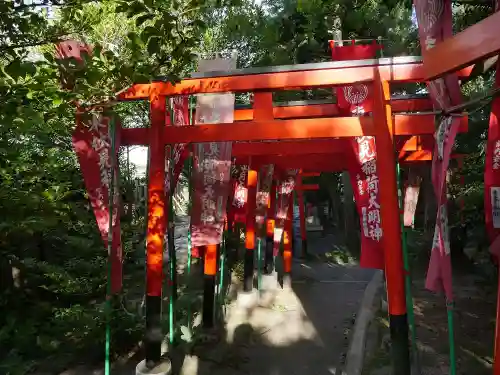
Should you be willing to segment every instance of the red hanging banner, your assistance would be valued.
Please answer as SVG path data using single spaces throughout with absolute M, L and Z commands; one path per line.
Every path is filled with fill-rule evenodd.
M 404 203 L 404 209 L 403 218 L 404 226 L 409 227 L 414 227 L 414 222 L 415 214 L 418 202 L 421 180 L 417 179 L 407 186 L 405 190 Z
M 376 51 L 382 49 L 382 45 L 378 44 L 375 39 L 371 44 L 355 44 L 355 40 L 348 44 L 339 46 L 335 45 L 336 41 L 329 41 L 333 61 L 358 60 L 369 59 L 373 59 L 376 55 Z
M 109 207 L 109 189 L 112 176 L 111 171 L 111 165 L 114 164 L 114 187 L 112 221 L 112 232 L 111 261 L 111 287 L 112 293 L 118 293 L 122 287 L 122 249 L 120 223 L 120 192 L 118 184 L 118 159 L 116 154 L 112 156 L 111 147 L 111 142 L 108 135 L 110 118 L 102 115 L 93 114 L 90 121 L 86 123 L 79 117 L 77 117 L 77 124 L 72 137 L 74 149 L 77 155 L 87 191 L 105 247 L 107 248 L 110 216 Z M 116 139 L 116 151 L 119 147 L 119 139 Z M 117 136 L 120 131 L 116 131 Z
M 189 109 L 188 96 L 177 96 L 170 99 L 170 105 L 173 116 L 172 126 L 189 126 Z M 173 148 L 173 153 L 172 157 L 174 165 L 173 176 L 173 191 L 175 191 L 180 174 L 184 166 L 184 164 L 189 155 L 189 149 L 188 144 L 175 144 Z M 170 184 L 169 175 L 167 172 L 165 183 L 167 195 L 168 198 L 170 191 Z M 166 124 L 170 124 L 170 119 L 168 119 Z M 168 165 L 168 159 L 165 164 Z M 165 157 L 169 158 L 169 154 Z
M 275 219 L 274 234 L 274 243 L 273 252 L 275 256 L 279 254 L 279 246 L 283 237 L 284 227 L 287 216 L 290 200 L 291 195 L 295 187 L 295 180 L 298 170 L 288 170 L 286 173 L 284 178 L 280 181 L 277 186 L 277 203 Z
M 63 66 L 73 58 L 81 64 L 83 62 L 82 53 L 91 54 L 91 47 L 81 42 L 73 40 L 68 40 L 60 42 L 56 45 L 56 55 L 62 66 Z M 63 88 L 70 90 L 74 89 L 75 80 L 74 76 L 70 73 L 71 69 L 61 68 L 61 84 Z
M 262 230 L 264 226 L 265 222 L 266 212 L 268 208 L 273 175 L 274 173 L 274 165 L 265 165 L 260 168 L 258 185 L 256 201 L 256 219 L 257 229 L 259 236 L 262 235 Z
M 434 238 L 426 281 L 426 288 L 436 292 L 444 290 L 448 301 L 453 301 L 451 273 L 451 266 L 449 236 L 446 191 L 446 172 L 448 168 L 451 153 L 460 122 L 460 117 L 443 116 L 435 135 L 435 146 L 432 164 L 432 178 L 438 206 Z M 423 50 L 428 50 L 452 35 L 452 0 L 414 0 L 418 24 L 420 43 Z M 457 74 L 450 74 L 442 78 L 437 79 L 428 83 L 428 90 L 435 107 L 439 109 L 445 109 L 461 103 L 462 99 Z
M 337 106 L 341 115 L 346 116 L 353 114 L 358 115 L 372 111 L 372 88 L 368 85 L 361 83 L 336 88 Z M 364 45 L 357 45 L 335 46 L 334 42 L 330 42 L 332 54 L 332 60 L 337 61 L 347 60 L 370 59 L 375 58 L 377 51 L 383 47 L 375 43 Z
M 122 287 L 122 251 L 120 217 L 120 192 L 118 182 L 118 154 L 112 155 L 111 142 L 109 135 L 109 124 L 112 118 L 99 114 L 91 114 L 88 119 L 84 119 L 83 115 L 76 115 L 76 127 L 72 136 L 72 143 L 78 158 L 87 191 L 106 250 L 108 246 L 108 235 L 110 226 L 109 195 L 109 188 L 113 176 L 114 186 L 112 220 L 112 238 L 110 258 L 111 268 L 111 290 L 112 294 L 119 293 Z M 56 56 L 63 64 L 70 59 L 74 59 L 80 63 L 83 62 L 82 53 L 91 53 L 91 48 L 80 42 L 69 40 L 58 43 L 56 47 Z M 61 74 L 62 86 L 70 91 L 74 86 L 74 79 L 68 70 L 62 70 Z M 119 150 L 119 127 L 115 127 L 115 150 Z
M 494 240 L 500 235 L 500 129 L 499 125 L 500 111 L 500 98 L 496 97 L 493 99 L 489 123 L 488 135 L 486 151 L 484 182 L 485 217 L 486 227 L 490 243 L 492 246 L 490 249 L 493 255 L 500 258 L 500 243 Z M 495 82 L 495 87 L 500 87 L 500 59 L 497 63 Z
M 384 254 L 381 241 L 383 234 L 380 211 L 375 138 L 371 136 L 353 138 L 345 141 L 350 143 L 352 149 L 348 153 L 350 179 L 353 188 L 357 211 L 360 219 L 361 235 L 361 248 L 360 267 L 367 268 L 384 269 Z M 336 88 L 337 101 L 339 109 L 342 115 L 356 115 L 361 116 L 372 111 L 373 102 L 372 95 L 372 87 L 364 84 L 359 84 Z M 371 59 L 375 57 L 377 51 L 383 47 L 375 42 L 367 45 L 356 45 L 336 46 L 331 42 L 333 60 L 339 60 Z
M 194 191 L 191 221 L 192 246 L 216 245 L 221 242 L 226 216 L 226 208 L 229 191 L 229 185 L 231 173 L 231 160 L 232 142 L 212 142 L 210 143 L 202 143 L 194 145 L 194 160 L 193 177 Z M 232 123 L 234 119 L 234 106 L 235 96 L 231 93 L 224 94 L 205 94 L 197 95 L 197 100 L 195 124 L 205 124 Z M 200 60 L 198 71 L 228 71 L 236 68 L 236 59 L 215 59 L 213 60 Z
M 358 214 L 360 219 L 361 235 L 361 249 L 360 266 L 364 268 L 369 268 L 384 269 L 384 254 L 381 241 L 383 234 L 380 211 L 379 182 L 377 172 L 375 138 L 371 136 L 356 137 L 354 147 L 355 161 L 349 169 L 351 181 L 353 188 Z
M 497 264 L 500 257 L 500 241 L 498 241 L 500 232 L 500 128 L 499 124 L 500 112 L 500 98 L 495 97 L 492 102 L 491 112 L 490 116 L 485 161 L 484 186 L 484 196 L 485 218 L 486 228 L 490 243 L 490 252 L 497 258 Z M 500 58 L 497 62 L 494 87 L 500 87 Z M 498 11 L 500 3 L 498 0 L 495 3 L 495 11 Z
M 246 223 L 246 217 L 248 195 L 247 182 L 248 165 L 242 165 L 240 167 L 233 185 L 233 197 L 231 207 L 230 206 L 232 220 L 239 223 Z

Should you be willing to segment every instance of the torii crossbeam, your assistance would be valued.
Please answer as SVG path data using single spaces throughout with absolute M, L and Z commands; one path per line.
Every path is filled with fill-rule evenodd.
M 158 324 L 161 311 L 161 290 L 153 288 L 162 277 L 162 259 L 166 216 L 164 191 L 165 183 L 165 145 L 179 143 L 216 142 L 226 141 L 243 142 L 233 144 L 236 155 L 267 157 L 259 143 L 249 147 L 248 142 L 276 141 L 276 149 L 281 148 L 283 155 L 292 154 L 284 141 L 308 143 L 321 147 L 325 154 L 310 152 L 310 158 L 317 164 L 308 166 L 297 152 L 294 157 L 301 160 L 301 167 L 310 167 L 311 172 L 343 167 L 341 158 L 337 158 L 334 165 L 323 160 L 336 150 L 341 151 L 341 139 L 366 135 L 375 136 L 377 152 L 377 169 L 380 185 L 381 216 L 384 234 L 382 241 L 385 252 L 385 273 L 387 284 L 391 332 L 396 373 L 409 373 L 408 333 L 399 212 L 396 183 L 395 144 L 402 142 L 397 151 L 420 152 L 419 159 L 429 159 L 429 150 L 422 146 L 422 140 L 435 132 L 435 114 L 424 112 L 431 110 L 430 102 L 425 98 L 405 99 L 399 100 L 390 97 L 389 83 L 422 82 L 425 78 L 424 67 L 419 56 L 333 62 L 196 74 L 175 84 L 168 83 L 160 79 L 147 84 L 135 84 L 117 95 L 118 100 L 148 100 L 150 104 L 151 127 L 121 130 L 121 145 L 141 144 L 150 146 L 148 202 L 147 259 L 147 311 L 146 359 L 151 362 L 159 361 L 161 352 L 161 341 L 150 332 L 161 330 Z M 166 126 L 165 102 L 168 96 L 227 92 L 253 92 L 253 109 L 236 109 L 234 123 L 189 126 L 181 127 Z M 320 88 L 348 85 L 355 83 L 364 83 L 373 89 L 373 111 L 362 116 L 340 117 L 336 105 L 332 103 L 280 106 L 273 105 L 272 91 Z M 278 158 L 287 158 L 287 168 L 292 160 L 289 155 L 285 156 L 273 155 L 272 162 L 279 164 Z M 467 117 L 463 117 L 461 131 L 467 131 Z M 459 72 L 463 76 L 470 74 L 471 67 Z

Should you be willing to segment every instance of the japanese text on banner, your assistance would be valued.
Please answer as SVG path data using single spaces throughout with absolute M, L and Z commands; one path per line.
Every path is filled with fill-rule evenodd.
M 376 156 L 375 149 L 375 142 L 374 137 L 364 136 L 366 137 L 357 137 L 356 141 L 358 145 L 358 159 L 361 165 L 362 174 L 357 174 L 356 177 L 359 197 L 367 195 L 368 199 L 368 205 L 362 206 L 361 209 L 362 215 L 363 235 L 372 239 L 378 242 L 381 240 L 383 232 L 381 227 L 380 210 L 380 204 L 378 203 L 379 189 L 379 182 L 377 174 Z

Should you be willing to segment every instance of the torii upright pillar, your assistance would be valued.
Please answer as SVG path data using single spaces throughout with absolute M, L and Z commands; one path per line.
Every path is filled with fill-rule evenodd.
M 383 232 L 382 241 L 384 250 L 385 272 L 387 287 L 392 356 L 394 375 L 407 375 L 411 373 L 408 334 L 408 326 L 405 287 L 403 257 L 401 241 L 401 230 L 397 186 L 394 141 L 394 125 L 391 111 L 389 82 L 382 80 L 377 73 L 373 86 L 374 96 L 373 118 L 375 122 L 376 134 L 375 138 L 377 154 L 377 167 L 379 180 L 381 215 Z
M 149 134 L 150 156 L 148 195 L 147 253 L 146 260 L 146 325 L 145 346 L 146 368 L 154 368 L 161 360 L 161 346 L 163 339 L 161 324 L 161 317 L 163 270 L 163 253 L 166 217 L 167 213 L 165 205 L 165 152 L 164 135 L 166 112 L 166 96 L 154 96 L 150 98 L 151 126 Z
M 258 174 L 256 170 L 252 168 L 251 161 L 247 175 L 247 208 L 245 245 L 244 268 L 244 282 L 243 289 L 246 293 L 252 291 L 253 287 L 254 260 L 255 238 L 255 219 L 256 197 Z

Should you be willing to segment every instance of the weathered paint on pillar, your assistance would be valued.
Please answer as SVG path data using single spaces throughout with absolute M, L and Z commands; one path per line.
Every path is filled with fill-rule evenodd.
M 151 126 L 149 130 L 150 164 L 149 169 L 148 200 L 147 250 L 146 263 L 146 324 L 145 347 L 146 365 L 151 366 L 160 361 L 161 353 L 161 345 L 163 338 L 161 327 L 161 307 L 163 272 L 163 253 L 165 229 L 167 217 L 167 211 L 165 205 L 165 153 L 164 134 L 166 114 L 166 96 L 151 96 L 150 101 Z

